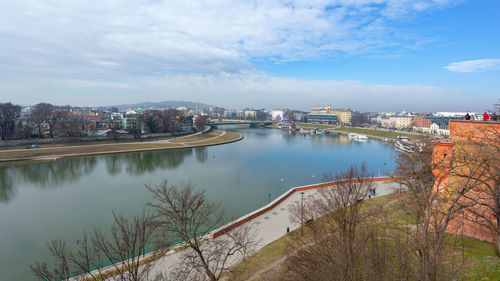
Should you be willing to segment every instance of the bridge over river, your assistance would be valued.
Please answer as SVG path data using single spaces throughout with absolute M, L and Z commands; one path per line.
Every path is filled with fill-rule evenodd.
M 250 127 L 264 126 L 273 124 L 272 123 L 272 121 L 261 121 L 241 120 L 222 120 L 220 121 L 210 121 L 209 120 L 208 125 L 214 127 L 212 126 L 231 125 L 250 125 Z

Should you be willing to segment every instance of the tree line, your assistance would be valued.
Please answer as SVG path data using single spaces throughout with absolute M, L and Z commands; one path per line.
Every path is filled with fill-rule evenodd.
M 10 103 L 0 103 L 0 136 L 2 140 L 13 139 L 40 138 L 69 137 L 78 137 L 85 136 L 90 132 L 94 132 L 99 129 L 110 129 L 112 135 L 116 136 L 116 131 L 121 129 L 125 130 L 129 133 L 139 137 L 144 133 L 150 134 L 179 132 L 181 129 L 182 122 L 189 121 L 189 117 L 183 112 L 175 109 L 159 110 L 147 110 L 132 116 L 127 116 L 130 122 L 126 122 L 121 117 L 117 118 L 110 117 L 112 113 L 118 113 L 118 108 L 112 107 L 108 112 L 100 111 L 96 113 L 102 118 L 95 120 L 91 118 L 86 120 L 82 117 L 87 113 L 83 112 L 74 115 L 72 106 L 57 106 L 47 103 L 40 103 L 33 106 L 28 114 L 21 117 L 21 106 Z M 206 118 L 203 118 L 197 122 L 197 128 L 203 128 L 206 123 Z

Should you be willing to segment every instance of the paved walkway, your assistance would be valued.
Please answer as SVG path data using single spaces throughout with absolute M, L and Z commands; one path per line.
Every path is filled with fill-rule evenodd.
M 258 242 L 255 251 L 262 249 L 263 247 L 285 235 L 289 226 L 291 232 L 301 226 L 297 223 L 293 223 L 290 219 L 289 207 L 295 202 L 301 202 L 301 192 L 294 192 L 287 198 L 267 212 L 247 222 L 243 225 L 250 223 L 254 224 L 256 228 L 256 238 Z M 171 253 L 157 261 L 152 273 L 162 273 L 168 276 L 179 264 L 182 251 L 174 253 Z M 399 190 L 400 184 L 393 182 L 374 182 L 374 186 L 376 191 L 376 197 L 389 194 Z M 319 198 L 320 195 L 318 189 L 304 190 L 304 201 L 313 199 L 314 197 Z M 234 258 L 228 262 L 235 265 L 240 259 Z M 280 198 L 268 204 L 271 205 Z M 266 208 L 267 206 L 262 207 Z

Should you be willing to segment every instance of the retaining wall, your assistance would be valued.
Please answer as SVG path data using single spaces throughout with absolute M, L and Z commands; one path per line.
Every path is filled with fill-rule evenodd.
M 354 180 L 342 180 L 323 183 L 296 187 L 290 189 L 267 205 L 236 220 L 225 225 L 211 233 L 210 236 L 214 238 L 218 237 L 234 229 L 239 226 L 256 218 L 266 213 L 274 208 L 294 193 L 297 192 L 315 189 L 321 188 L 329 186 L 333 186 L 354 181 L 359 181 L 356 179 Z M 389 177 L 382 177 L 380 178 L 371 178 L 361 179 L 362 182 L 372 181 L 375 182 L 394 181 L 396 179 Z

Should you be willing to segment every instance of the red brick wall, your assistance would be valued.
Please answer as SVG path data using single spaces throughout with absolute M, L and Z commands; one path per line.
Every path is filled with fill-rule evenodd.
M 450 136 L 453 141 L 462 144 L 479 142 L 484 143 L 498 142 L 498 134 L 500 131 L 500 122 L 470 121 L 456 121 L 454 120 L 450 122 Z M 447 231 L 455 233 L 462 233 L 468 236 L 492 242 L 495 242 L 497 238 L 496 234 L 489 229 L 481 226 L 473 222 L 479 218 L 473 216 L 471 212 L 464 211 L 451 221 Z M 443 159 L 444 155 L 450 155 L 456 152 L 453 144 L 449 142 L 434 143 L 433 159 L 434 163 Z M 483 207 L 476 207 L 476 212 L 488 214 L 489 210 Z M 433 171 L 435 175 L 443 175 L 444 168 Z M 494 222 L 496 219 L 493 214 L 487 216 Z M 446 175 L 442 184 L 447 184 L 449 180 Z M 469 196 L 472 197 L 478 192 L 470 191 Z M 493 204 L 493 202 L 482 202 L 488 204 Z M 437 185 L 433 190 L 437 190 Z

